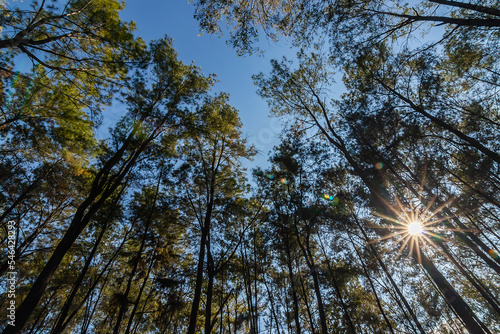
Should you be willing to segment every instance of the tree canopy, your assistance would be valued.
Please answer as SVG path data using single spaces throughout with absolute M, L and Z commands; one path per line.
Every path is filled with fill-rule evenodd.
M 497 1 L 344 1 L 196 0 L 192 9 L 202 32 L 221 34 L 229 27 L 228 43 L 244 57 L 258 50 L 259 37 L 277 41 L 287 37 L 297 48 L 297 55 L 271 60 L 271 69 L 252 76 L 259 95 L 268 103 L 270 113 L 284 120 L 278 144 L 267 152 L 258 152 L 243 130 L 240 112 L 232 105 L 229 94 L 215 90 L 215 75 L 207 75 L 194 63 L 181 62 L 169 35 L 146 43 L 134 32 L 135 24 L 119 18 L 125 3 L 112 0 L 43 1 L 0 3 L 0 241 L 4 250 L 0 259 L 1 333 L 294 333 L 298 334 L 355 333 L 497 333 L 500 329 L 500 138 L 498 45 L 500 26 L 500 6 Z M 113 102 L 121 115 L 103 139 L 96 130 Z M 249 171 L 245 164 L 259 154 L 268 154 L 269 163 Z M 24 58 L 31 66 L 18 66 Z

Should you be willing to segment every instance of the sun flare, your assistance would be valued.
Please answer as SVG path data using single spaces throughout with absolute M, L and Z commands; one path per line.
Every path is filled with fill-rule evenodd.
M 398 248 L 396 258 L 406 253 L 410 256 L 417 255 L 417 261 L 420 262 L 420 253 L 424 248 L 431 247 L 440 251 L 442 247 L 441 242 L 455 242 L 455 238 L 448 238 L 456 231 L 463 231 L 461 227 L 456 227 L 453 223 L 454 218 L 457 213 L 453 212 L 447 207 L 459 198 L 451 196 L 449 199 L 441 199 L 436 195 L 431 195 L 424 196 L 427 192 L 425 185 L 426 173 L 424 172 L 421 185 L 419 190 L 409 186 L 407 189 L 397 193 L 389 189 L 391 194 L 390 200 L 384 201 L 386 205 L 387 213 L 376 213 L 378 217 L 383 219 L 379 222 L 372 224 L 373 228 L 385 229 L 387 232 L 381 232 L 379 237 L 368 242 L 372 243 L 392 240 L 388 245 L 388 247 Z M 406 248 L 409 252 L 404 252 Z M 459 211 L 463 213 L 466 211 Z
M 421 235 L 424 231 L 423 227 L 421 223 L 417 221 L 415 221 L 408 224 L 407 228 L 410 235 L 417 236 Z

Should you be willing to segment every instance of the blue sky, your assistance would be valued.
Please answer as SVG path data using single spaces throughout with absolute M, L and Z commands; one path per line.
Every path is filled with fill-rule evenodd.
M 134 21 L 137 27 L 136 35 L 141 37 L 147 42 L 153 39 L 159 39 L 166 35 L 172 38 L 180 59 L 186 63 L 194 61 L 195 65 L 199 66 L 204 74 L 216 74 L 218 82 L 214 88 L 214 92 L 226 92 L 230 94 L 230 104 L 240 111 L 244 135 L 261 152 L 252 162 L 244 164 L 249 168 L 268 166 L 267 159 L 268 153 L 278 141 L 274 139 L 280 131 L 280 123 L 278 119 L 271 118 L 267 104 L 256 93 L 257 87 L 253 85 L 251 76 L 260 72 L 268 73 L 270 69 L 270 59 L 275 58 L 280 58 L 284 55 L 291 57 L 295 54 L 285 40 L 275 43 L 264 40 L 259 45 L 265 51 L 263 56 L 254 55 L 242 57 L 238 57 L 235 50 L 226 44 L 227 35 L 220 37 L 214 35 L 204 34 L 200 35 L 198 23 L 194 18 L 195 7 L 186 0 L 129 0 L 121 14 L 122 19 L 126 21 Z

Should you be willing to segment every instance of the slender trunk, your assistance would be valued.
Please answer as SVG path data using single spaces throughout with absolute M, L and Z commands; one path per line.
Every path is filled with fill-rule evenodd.
M 88 332 L 88 327 L 89 327 L 91 323 L 91 319 L 92 319 L 97 309 L 102 295 L 105 287 L 105 283 L 104 283 L 99 290 L 99 291 L 95 300 L 91 300 L 87 298 L 85 298 L 87 305 L 86 310 L 86 314 L 88 314 L 89 315 L 84 318 L 84 322 L 81 328 L 81 334 L 87 334 Z M 66 327 L 70 320 L 70 319 L 62 326 Z M 104 282 L 106 282 L 109 276 L 109 272 L 108 274 Z M 72 312 L 71 318 L 76 314 L 76 310 L 73 314 Z
M 102 226 L 100 233 L 97 238 L 89 255 L 86 260 L 85 264 L 78 277 L 74 284 L 69 296 L 63 306 L 60 312 L 55 326 L 52 331 L 53 334 L 57 334 L 62 332 L 62 327 L 67 316 L 70 308 L 77 293 L 81 285 L 93 259 L 103 236 L 107 229 L 108 221 Z
M 287 237 L 285 237 L 286 241 L 285 240 L 286 246 L 285 244 L 287 259 L 287 265 L 290 279 L 292 296 L 293 306 L 293 314 L 296 327 L 296 330 L 297 334 L 301 334 L 301 328 L 299 320 L 299 311 L 297 293 L 296 283 L 296 279 L 293 271 L 292 260 L 290 250 L 290 246 L 288 243 Z
M 205 251 L 207 239 L 209 235 L 210 224 L 213 202 L 212 198 L 208 207 L 204 222 L 202 228 L 202 232 L 199 251 L 199 255 L 197 267 L 197 273 L 193 301 L 190 316 L 190 320 L 188 329 L 187 334 L 195 334 L 196 329 L 196 325 L 198 317 L 198 311 L 201 298 L 201 292 L 203 280 L 203 267 L 205 256 Z
M 150 290 L 144 302 L 141 310 L 139 313 L 139 317 L 135 322 L 132 332 L 134 334 L 137 332 L 139 325 L 140 324 L 141 324 L 143 314 L 150 298 L 154 291 L 155 290 L 151 289 Z M 170 315 L 169 321 L 165 323 L 165 328 L 169 325 L 172 320 L 173 316 L 173 315 L 174 314 Z M 159 332 L 163 332 L 165 331 L 161 331 Z M 146 279 L 145 282 L 147 282 Z
M 447 302 L 453 309 L 458 316 L 463 322 L 467 330 L 472 334 L 484 334 L 486 333 L 491 334 L 490 332 L 484 330 L 482 325 L 468 305 L 428 258 L 424 254 L 419 247 L 414 247 L 412 255 L 415 260 L 422 265 L 432 279 L 443 295 Z
M 319 314 L 320 318 L 320 322 L 322 330 L 322 334 L 328 334 L 328 331 L 326 321 L 326 317 L 324 309 L 323 299 L 321 295 L 317 266 L 315 262 L 311 250 L 309 237 L 310 239 L 309 230 L 308 232 L 306 243 L 306 253 L 309 259 L 308 261 L 313 279 L 314 289 L 318 305 Z
M 394 280 L 389 272 L 387 267 L 374 247 L 370 242 L 370 240 L 366 233 L 364 229 L 361 225 L 357 217 L 354 214 L 354 220 L 363 235 L 364 239 L 367 243 L 370 250 L 377 260 L 380 266 L 388 278 L 392 286 L 403 303 L 407 311 L 410 315 L 421 334 L 426 334 L 422 326 L 409 304 L 406 298 L 402 293 Z M 398 305 L 400 300 L 396 299 Z
M 107 229 L 109 223 L 113 217 L 115 210 L 111 209 L 104 223 L 101 228 L 101 231 L 96 240 L 87 259 L 83 268 L 74 284 L 69 297 L 68 297 L 59 314 L 56 324 L 51 333 L 56 334 L 62 332 L 64 323 L 77 292 L 83 281 L 93 259 L 96 253 L 102 239 Z M 126 187 L 122 187 L 120 191 L 113 204 L 114 207 L 118 202 Z
M 258 268 L 257 259 L 256 232 L 255 223 L 253 226 L 253 234 L 254 236 L 252 242 L 253 246 L 254 278 L 253 276 L 254 287 L 253 294 L 255 298 L 254 303 L 254 319 L 253 317 L 255 332 L 259 334 L 259 324 L 258 317 L 259 319 L 258 310 L 258 284 L 257 286 L 258 278 Z
M 321 330 L 322 334 L 327 334 L 328 332 L 326 322 L 326 318 L 324 310 L 324 307 L 320 290 L 318 275 L 316 265 L 314 262 L 314 258 L 311 252 L 310 245 L 310 227 L 308 224 L 306 227 L 306 232 L 305 241 L 306 245 L 303 244 L 300 237 L 299 229 L 297 225 L 297 220 L 294 218 L 295 235 L 300 248 L 306 261 L 306 263 L 313 277 L 314 290 L 318 305 L 318 309 L 320 318 Z
M 387 316 L 382 306 L 377 292 L 370 275 L 366 267 L 357 247 L 356 246 L 354 241 L 350 235 L 348 235 L 354 249 L 362 266 L 364 272 L 369 282 L 371 288 L 373 292 L 376 299 L 377 305 L 391 333 L 394 334 L 394 330 L 391 323 L 387 317 Z
M 500 305 L 496 299 L 487 290 L 483 288 L 478 280 L 470 275 L 464 267 L 455 258 L 451 252 L 446 245 L 436 238 L 433 238 L 433 241 L 440 246 L 448 260 L 450 260 L 459 270 L 484 298 L 496 313 L 500 316 Z
M 274 303 L 274 298 L 268 286 L 266 281 L 264 279 L 264 284 L 266 288 L 267 294 L 268 292 L 268 297 L 270 302 L 271 312 L 271 323 L 272 321 L 273 316 L 274 317 L 276 325 L 277 334 L 280 334 L 279 326 L 280 324 L 278 320 Z
M 206 243 L 207 261 L 207 265 L 208 283 L 206 295 L 205 321 L 205 334 L 211 333 L 212 329 L 212 305 L 213 291 L 214 277 L 215 273 L 213 260 L 210 247 L 210 236 L 209 236 Z
M 245 247 L 242 252 L 243 264 L 243 280 L 245 292 L 246 300 L 248 308 L 249 313 L 250 331 L 251 334 L 256 334 L 255 322 L 253 321 L 254 317 L 254 308 L 252 294 L 252 287 L 250 275 L 250 270 L 248 264 L 249 261 Z
M 318 303 L 318 307 L 320 319 L 321 326 L 322 330 L 322 334 L 327 334 L 328 332 L 326 321 L 326 316 L 325 314 L 323 302 L 321 294 L 319 280 L 318 275 L 314 261 L 313 261 L 311 257 L 311 264 L 313 269 L 311 271 L 313 277 L 314 289 L 316 297 Z
M 198 260 L 196 281 L 195 285 L 195 289 L 191 311 L 190 317 L 190 321 L 188 330 L 187 334 L 194 334 L 196 330 L 197 315 L 199 307 L 201 295 L 201 291 L 203 278 L 203 266 L 205 255 L 205 245 L 208 232 L 204 227 L 203 229 L 201 238 L 199 256 Z
M 449 0 L 428 0 L 431 2 L 461 8 L 467 9 L 487 14 L 496 16 L 500 16 L 500 10 L 496 9 L 496 8 L 484 6 L 473 4 L 457 1 Z
M 221 270 L 221 287 L 220 310 L 220 325 L 219 334 L 223 334 L 223 321 L 224 309 L 225 303 L 223 303 L 223 294 L 225 286 L 224 275 L 224 270 Z M 229 300 L 229 295 L 228 298 Z
M 288 294 L 288 292 L 285 287 L 283 292 L 285 305 L 285 312 L 287 328 L 287 332 L 290 333 L 291 333 L 292 323 L 290 316 L 292 313 L 291 311 L 290 313 L 290 308 Z
M 349 314 L 348 309 L 341 294 L 340 288 L 337 281 L 335 277 L 335 273 L 331 265 L 320 237 L 319 242 L 320 240 L 320 246 L 322 250 L 327 266 L 338 300 L 339 299 L 342 309 L 343 309 L 344 317 L 348 326 L 349 330 L 351 334 L 355 334 L 357 332 L 356 331 L 351 318 Z
M 93 283 L 89 288 L 87 292 L 80 303 L 76 306 L 72 313 L 68 316 L 66 320 L 62 326 L 61 331 L 63 331 L 66 327 L 76 315 L 81 308 L 88 299 L 95 288 L 101 279 L 108 270 L 109 267 L 117 257 L 123 246 L 127 240 L 130 229 L 125 235 L 122 241 L 116 250 L 113 255 L 108 261 Z M 101 290 L 101 292 L 109 276 L 109 271 L 104 280 Z
M 140 246 L 136 256 L 133 263 L 133 267 L 128 280 L 127 285 L 120 307 L 116 323 L 113 334 L 118 334 L 121 324 L 121 322 L 128 308 L 129 304 L 128 297 L 132 286 L 132 282 L 135 275 L 145 247 L 146 243 L 147 236 L 152 220 L 153 214 L 156 208 L 156 203 L 158 196 L 162 173 L 160 172 L 152 205 L 145 223 L 144 231 Z
M 304 297 L 304 301 L 306 308 L 306 310 L 309 320 L 312 334 L 316 334 L 316 332 L 312 315 L 308 299 L 306 290 L 304 284 L 303 280 L 302 275 L 298 275 L 301 287 L 302 293 Z
M 153 267 L 155 263 L 155 255 L 153 254 L 152 256 L 153 260 L 151 261 L 146 274 L 135 301 L 134 306 L 131 312 L 127 325 L 125 332 L 125 334 L 129 334 L 133 321 L 135 315 L 141 298 L 146 285 L 149 279 L 149 276 Z

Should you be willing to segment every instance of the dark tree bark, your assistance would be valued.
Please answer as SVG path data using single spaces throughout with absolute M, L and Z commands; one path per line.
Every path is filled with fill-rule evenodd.
M 272 294 L 266 281 L 264 279 L 264 286 L 266 287 L 267 295 L 268 293 L 268 298 L 270 302 L 271 312 L 271 323 L 273 317 L 275 321 L 277 334 L 280 334 L 280 325 L 278 317 L 276 313 L 276 308 L 274 302 L 274 298 Z
M 284 231 L 284 245 L 286 257 L 287 266 L 289 274 L 290 284 L 290 288 L 292 293 L 293 311 L 293 315 L 295 323 L 295 326 L 297 334 L 301 334 L 302 331 L 299 319 L 299 309 L 297 291 L 296 282 L 296 278 L 293 269 L 293 262 L 291 254 L 290 244 L 287 231 Z
M 423 253 L 417 246 L 412 253 L 413 258 L 422 265 L 446 299 L 447 303 L 451 306 L 457 315 L 463 322 L 468 331 L 473 334 L 485 334 L 483 333 L 492 334 L 479 320 L 467 304 L 428 258 Z
M 311 251 L 310 242 L 310 226 L 306 226 L 305 246 L 301 241 L 300 235 L 296 220 L 293 217 L 294 221 L 295 232 L 297 241 L 305 259 L 308 267 L 310 271 L 313 278 L 314 290 L 318 305 L 319 317 L 320 315 L 321 333 L 323 334 L 327 334 L 328 332 L 326 321 L 326 317 L 322 298 L 321 294 L 319 281 L 318 277 L 317 266 L 314 260 L 314 257 Z
M 128 239 L 128 236 L 131 230 L 128 230 L 124 237 L 122 241 L 114 253 L 108 261 L 102 270 L 91 285 L 82 300 L 75 308 L 72 313 L 68 316 L 66 320 L 63 324 L 61 330 L 62 332 L 65 329 L 81 308 L 89 298 L 92 292 L 96 287 L 100 281 L 102 277 L 106 274 L 104 281 L 102 285 L 100 295 L 101 295 L 103 289 L 107 280 L 109 273 L 108 269 L 114 261 L 118 255 L 124 245 Z
M 190 316 L 190 320 L 187 334 L 194 334 L 196 330 L 196 325 L 198 317 L 198 311 L 201 297 L 201 293 L 203 280 L 203 270 L 207 240 L 209 235 L 210 224 L 213 205 L 213 198 L 214 190 L 213 185 L 210 190 L 210 199 L 202 226 L 202 233 L 200 243 L 199 254 L 197 268 L 197 273 L 193 301 Z
M 161 180 L 161 172 L 160 172 L 152 205 L 145 223 L 143 236 L 141 242 L 139 249 L 135 258 L 133 264 L 132 270 L 128 279 L 126 288 L 119 311 L 117 318 L 116 324 L 114 329 L 113 334 L 118 334 L 121 324 L 121 322 L 128 308 L 129 304 L 128 300 L 130 291 L 132 286 L 132 282 L 136 273 L 137 269 L 146 245 L 146 241 L 152 220 L 153 214 L 156 208 L 156 202 L 158 197 L 160 184 Z
M 60 312 L 55 326 L 52 331 L 53 334 L 57 334 L 61 333 L 63 329 L 63 325 L 69 312 L 70 308 L 77 293 L 81 285 L 93 259 L 95 255 L 103 236 L 107 229 L 107 221 L 102 227 L 100 232 L 86 260 L 83 268 L 79 274 L 73 286 L 69 296 L 65 302 Z
M 205 321 L 205 333 L 208 334 L 212 332 L 212 307 L 213 289 L 215 272 L 214 267 L 214 263 L 210 247 L 210 236 L 208 236 L 206 244 L 207 252 L 207 268 L 208 282 L 206 294 L 206 298 Z
M 303 275 L 298 275 L 299 277 L 300 285 L 304 299 L 304 301 L 306 308 L 307 315 L 309 319 L 310 326 L 312 334 L 316 334 L 316 331 L 314 321 L 312 315 L 311 308 L 309 303 L 309 299 L 307 293 L 307 291 L 304 285 L 304 280 L 302 276 Z
M 348 326 L 349 330 L 351 334 L 356 334 L 356 330 L 351 318 L 346 304 L 342 296 L 341 291 L 336 278 L 335 273 L 331 265 L 320 237 L 320 243 L 321 247 L 327 266 L 335 291 L 340 303 L 343 310 L 344 317 Z
M 370 239 L 367 235 L 364 229 L 355 215 L 354 216 L 354 220 L 361 232 L 365 241 L 366 241 L 368 245 L 370 250 L 377 260 L 380 266 L 389 280 L 393 288 L 403 303 L 405 308 L 404 309 L 400 306 L 403 310 L 405 309 L 410 315 L 413 321 L 421 334 L 426 334 L 420 323 L 413 310 L 410 306 L 405 296 L 404 296 L 389 272 L 387 267 L 376 250 L 372 244 Z M 398 304 L 400 300 L 396 299 Z
M 129 318 L 125 332 L 125 334 L 129 334 L 133 321 L 134 318 L 142 296 L 144 290 L 147 283 L 149 279 L 149 276 L 153 267 L 155 263 L 155 258 L 154 260 L 155 255 L 153 254 L 152 258 L 153 258 L 150 263 L 142 284 L 139 291 L 135 301 L 134 304 L 133 308 L 129 317 Z
M 86 260 L 83 268 L 79 274 L 73 286 L 69 296 L 65 302 L 59 314 L 55 325 L 51 333 L 54 334 L 58 334 L 62 332 L 64 323 L 71 307 L 74 299 L 83 281 L 93 259 L 96 253 L 102 239 L 106 231 L 107 231 L 108 225 L 113 218 L 113 215 L 116 213 L 115 208 L 120 198 L 127 186 L 125 183 L 121 188 L 120 192 L 114 201 L 105 222 L 102 225 L 101 230 L 97 238 L 94 243 L 89 255 Z
M 440 240 L 436 238 L 433 238 L 433 241 L 438 244 L 448 260 L 453 263 L 466 278 L 476 289 L 487 302 L 496 313 L 500 317 L 500 305 L 494 296 L 486 289 L 482 285 L 478 280 L 465 269 L 453 255 L 448 247 Z
M 381 304 L 380 299 L 377 292 L 370 275 L 368 272 L 360 253 L 359 252 L 354 241 L 350 235 L 349 236 L 350 240 L 357 255 L 359 259 L 366 277 L 367 277 L 368 280 L 371 288 L 376 299 L 377 305 L 382 315 L 387 326 L 392 334 L 394 334 L 394 330 L 390 321 L 387 317 L 387 316 Z

